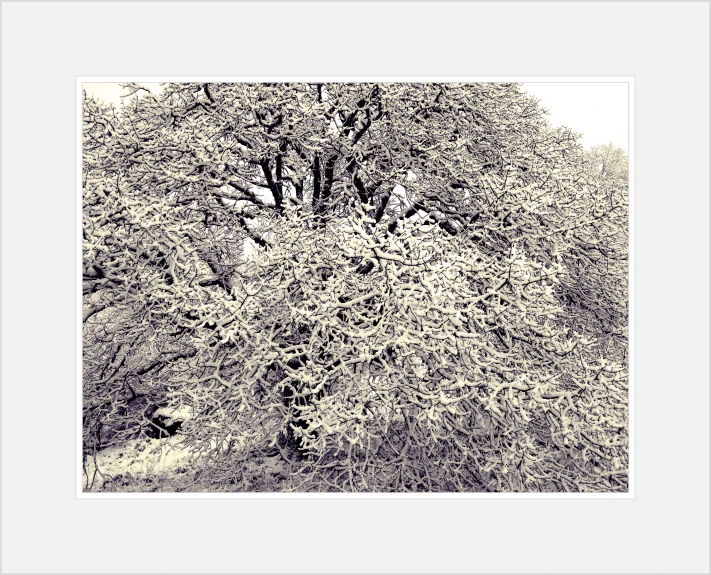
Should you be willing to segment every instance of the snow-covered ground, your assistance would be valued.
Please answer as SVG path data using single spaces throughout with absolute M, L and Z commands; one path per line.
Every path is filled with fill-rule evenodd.
M 90 458 L 85 462 L 82 481 L 84 492 L 160 492 L 256 491 L 281 491 L 293 489 L 289 477 L 288 467 L 281 458 L 255 454 L 244 459 L 244 451 L 234 450 L 233 473 L 228 473 L 216 483 L 208 484 L 198 478 L 204 461 L 191 460 L 192 452 L 181 445 L 182 435 L 161 439 L 142 438 L 128 441 L 120 445 L 106 448 L 98 452 L 95 458 Z M 243 445 L 243 438 L 238 438 L 237 445 Z M 216 447 L 214 440 L 211 448 Z
M 144 438 L 128 441 L 121 445 L 107 448 L 97 453 L 95 460 L 91 458 L 86 461 L 83 483 L 85 490 L 89 490 L 87 482 L 90 486 L 96 469 L 97 471 L 91 491 L 102 490 L 107 481 L 112 481 L 119 477 L 130 476 L 131 479 L 139 479 L 174 476 L 180 468 L 187 465 L 190 457 L 190 452 L 180 446 L 181 436 L 175 436 L 170 438 L 160 439 L 154 439 Z

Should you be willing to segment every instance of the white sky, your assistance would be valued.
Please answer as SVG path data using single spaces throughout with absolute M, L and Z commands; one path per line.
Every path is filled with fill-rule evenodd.
M 547 109 L 551 113 L 546 117 L 553 126 L 565 126 L 582 135 L 581 141 L 584 147 L 588 148 L 596 145 L 612 143 L 628 152 L 629 119 L 628 114 L 628 83 L 624 82 L 543 82 L 539 83 L 523 83 L 523 89 L 540 101 L 541 106 Z
M 89 96 L 95 96 L 107 103 L 113 103 L 116 107 L 120 107 L 121 103 L 121 95 L 127 93 L 118 83 L 89 83 L 83 82 L 83 88 Z M 137 83 L 151 90 L 154 94 L 158 94 L 162 88 L 160 83 L 150 83 L 137 81 Z
M 623 82 L 540 82 L 523 84 L 523 89 L 538 99 L 541 105 L 551 113 L 546 117 L 553 126 L 566 126 L 574 131 L 582 134 L 582 144 L 587 148 L 597 145 L 612 143 L 628 152 L 628 84 Z M 84 83 L 83 85 L 88 94 L 97 96 L 105 102 L 120 106 L 123 90 L 118 83 Z M 157 94 L 161 89 L 160 83 L 140 83 Z

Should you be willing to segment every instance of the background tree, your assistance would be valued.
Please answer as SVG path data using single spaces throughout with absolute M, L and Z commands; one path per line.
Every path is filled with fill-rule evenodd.
M 137 404 L 188 408 L 193 416 L 181 428 L 185 444 L 200 460 L 203 483 L 217 489 L 235 481 L 245 460 L 259 451 L 286 459 L 295 488 L 323 490 L 626 491 L 628 444 L 627 357 L 627 187 L 618 153 L 610 170 L 595 170 L 596 152 L 586 154 L 569 131 L 548 126 L 538 105 L 515 84 L 328 84 L 169 84 L 158 97 L 147 92 L 117 111 L 84 97 L 84 422 L 86 455 L 157 425 Z

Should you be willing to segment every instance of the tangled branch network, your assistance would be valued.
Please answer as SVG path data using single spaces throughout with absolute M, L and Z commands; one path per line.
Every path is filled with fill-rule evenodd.
M 607 492 L 628 490 L 628 218 L 627 157 L 612 145 L 584 150 L 570 130 L 550 127 L 539 104 L 516 84 L 362 84 L 192 84 L 167 84 L 158 96 L 132 83 L 125 87 L 136 94 L 117 110 L 85 95 L 83 103 L 83 421 L 85 458 L 141 435 L 178 435 L 195 462 L 195 485 L 204 490 L 238 490 L 246 466 L 257 457 L 277 458 L 288 472 L 287 491 Z M 177 424 L 164 414 L 189 413 Z

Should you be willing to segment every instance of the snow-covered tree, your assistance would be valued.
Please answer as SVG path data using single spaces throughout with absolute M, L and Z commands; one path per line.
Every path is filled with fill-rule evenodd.
M 201 462 L 203 484 L 218 488 L 234 482 L 246 460 L 260 453 L 286 459 L 295 489 L 369 491 L 627 491 L 628 463 L 627 323 L 627 182 L 619 170 L 626 159 L 615 156 L 615 177 L 594 167 L 598 157 L 585 152 L 568 130 L 550 128 L 536 102 L 514 84 L 346 83 L 236 84 L 169 84 L 158 97 L 131 83 L 126 88 L 140 92 L 118 111 L 86 96 L 83 103 L 84 441 L 86 454 L 159 425 L 134 405 L 160 405 L 193 413 L 180 430 L 185 444 Z

